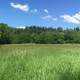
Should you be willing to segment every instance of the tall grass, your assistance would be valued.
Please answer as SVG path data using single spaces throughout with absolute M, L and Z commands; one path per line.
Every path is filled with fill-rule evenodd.
M 1 45 L 0 48 L 0 80 L 80 80 L 80 45 L 76 44 L 78 45 L 73 44 L 73 45 L 68 44 L 66 45 L 48 45 L 50 44 L 46 45 L 33 45 L 29 44 L 31 45 Z

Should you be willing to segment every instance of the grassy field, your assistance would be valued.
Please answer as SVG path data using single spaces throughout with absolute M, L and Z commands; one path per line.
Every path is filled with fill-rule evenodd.
M 58 45 L 60 44 L 56 45 L 34 45 L 36 44 L 30 45 L 32 44 L 28 45 L 29 44 L 25 45 L 18 45 L 14 44 L 16 45 L 1 45 L 0 48 L 0 80 L 80 80 L 80 45 L 78 44 L 70 44 Z

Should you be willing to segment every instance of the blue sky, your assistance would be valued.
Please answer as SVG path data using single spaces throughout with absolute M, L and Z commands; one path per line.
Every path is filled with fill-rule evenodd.
M 0 3 L 0 22 L 6 23 L 12 26 L 16 27 L 28 25 L 37 25 L 42 26 L 57 27 L 62 26 L 60 27 L 69 28 L 67 27 L 71 28 L 75 26 L 79 26 L 80 24 L 80 0 L 1 0 Z

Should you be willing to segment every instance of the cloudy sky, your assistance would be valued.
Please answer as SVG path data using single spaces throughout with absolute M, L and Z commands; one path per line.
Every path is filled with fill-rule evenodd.
M 47 26 L 60 27 L 58 26 L 67 27 L 72 27 L 80 25 L 80 0 L 0 0 L 0 22 L 3 22 L 15 27 L 28 25 L 32 25 Z

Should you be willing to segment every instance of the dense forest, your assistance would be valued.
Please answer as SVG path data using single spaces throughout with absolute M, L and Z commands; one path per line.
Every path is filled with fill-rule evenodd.
M 17 44 L 28 43 L 32 43 L 47 44 L 57 44 L 72 43 L 80 43 L 80 28 L 78 27 L 77 27 L 73 29 L 65 29 L 65 30 L 61 27 L 56 28 L 48 27 L 50 28 L 39 26 L 26 26 L 26 27 L 25 29 L 15 28 L 11 27 L 6 24 L 2 23 L 0 23 L 0 44 Z

